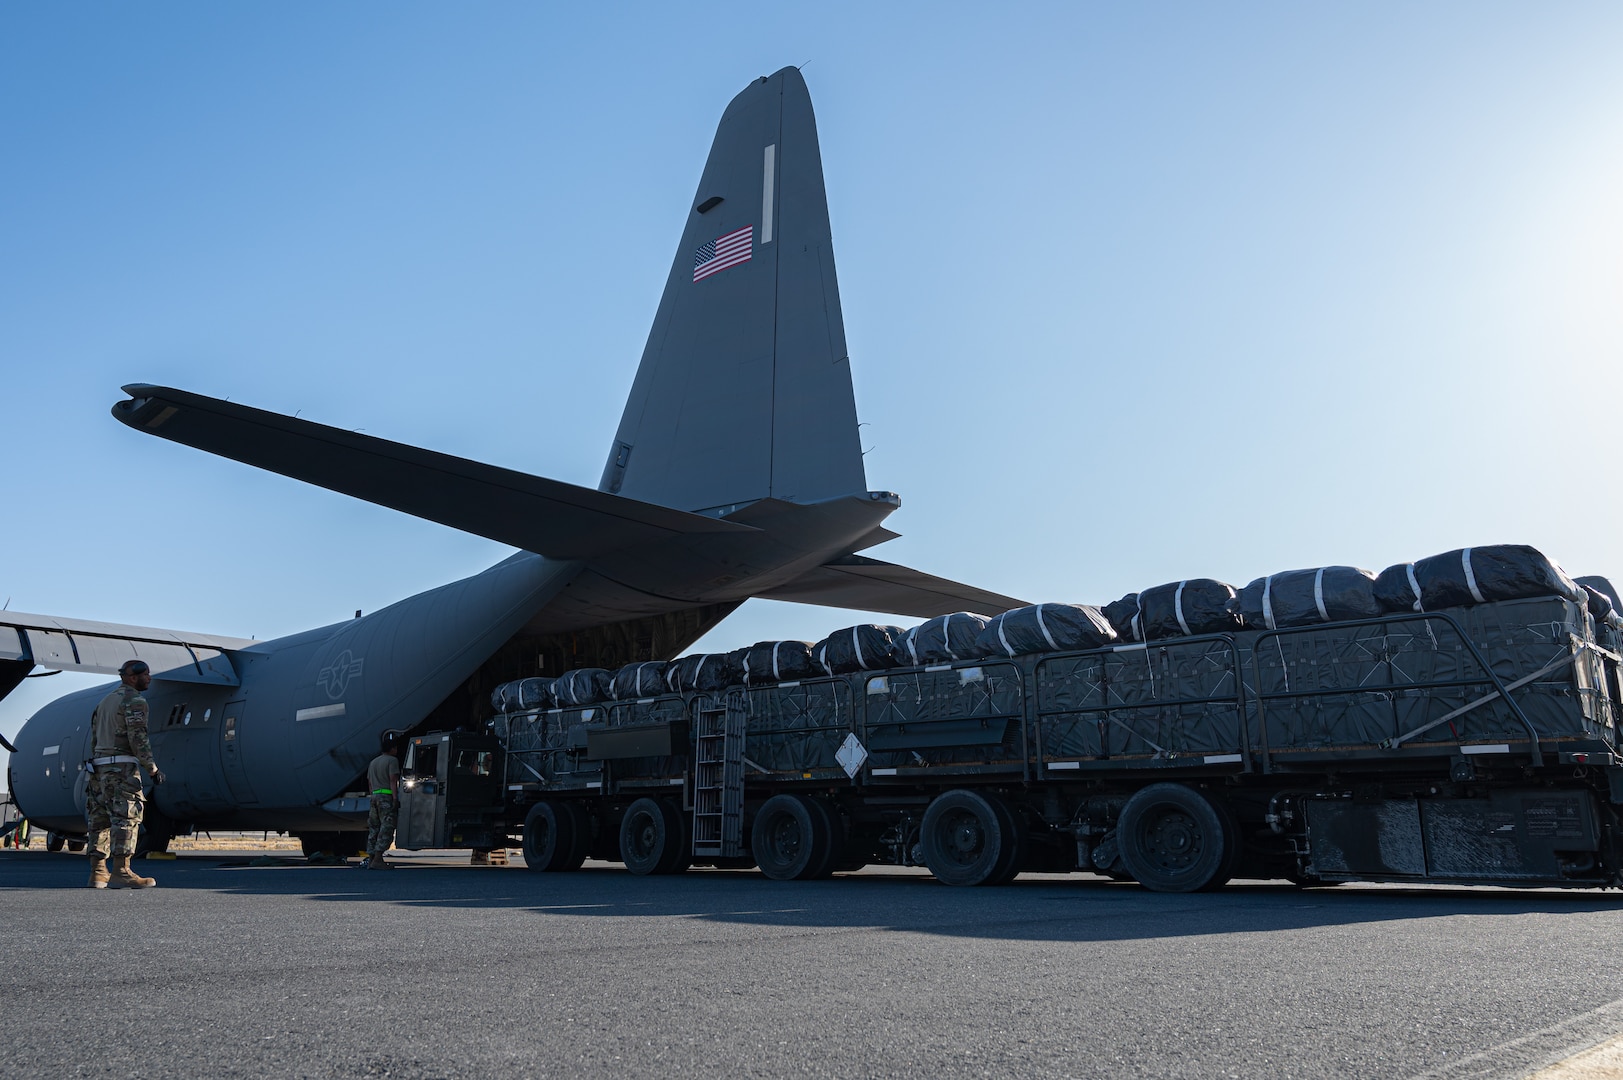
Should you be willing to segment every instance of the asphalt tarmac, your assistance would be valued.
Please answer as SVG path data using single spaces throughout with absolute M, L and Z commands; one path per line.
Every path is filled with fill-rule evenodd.
M 0 966 L 6 1033 L 0 1040 L 0 1076 L 625 1077 L 685 1075 L 875 1077 L 1518 1078 L 1623 1030 L 1623 899 L 1614 893 L 1348 886 L 1304 891 L 1273 883 L 1240 883 L 1215 894 L 1161 895 L 1091 877 L 1023 877 L 1005 888 L 953 889 L 911 870 L 874 869 L 813 883 L 775 883 L 753 872 L 693 871 L 677 877 L 639 878 L 600 863 L 570 875 L 533 874 L 519 867 L 468 867 L 465 853 L 403 857 L 392 873 L 209 853 L 138 864 L 161 885 L 141 892 L 85 890 L 82 856 L 0 851 L 0 897 L 6 924 Z

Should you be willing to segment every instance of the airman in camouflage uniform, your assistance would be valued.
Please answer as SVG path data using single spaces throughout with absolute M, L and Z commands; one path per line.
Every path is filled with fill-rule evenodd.
M 392 865 L 385 860 L 384 854 L 393 845 L 397 824 L 401 773 L 399 757 L 401 747 L 399 735 L 386 733 L 380 737 L 381 753 L 370 762 L 368 770 L 368 784 L 370 795 L 367 850 L 369 858 L 363 866 L 372 869 L 393 869 Z
M 153 681 L 147 663 L 131 659 L 120 668 L 121 685 L 101 701 L 93 714 L 93 749 L 86 788 L 87 853 L 92 865 L 89 888 L 143 888 L 155 885 L 154 879 L 138 876 L 128 868 L 145 807 L 140 770 L 145 768 L 157 786 L 165 779 L 153 760 L 148 733 L 148 704 L 142 694 Z

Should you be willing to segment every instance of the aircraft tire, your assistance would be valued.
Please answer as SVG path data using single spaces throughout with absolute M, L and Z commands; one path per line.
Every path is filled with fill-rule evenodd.
M 686 869 L 691 857 L 683 850 L 686 834 L 681 813 L 666 800 L 644 797 L 636 800 L 629 806 L 621 821 L 619 846 L 621 859 L 628 871 L 639 876 L 676 873 Z
M 76 840 L 70 839 L 66 841 L 66 848 L 69 853 L 83 853 L 86 847 L 86 842 L 82 840 Z
M 938 796 L 927 808 L 922 821 L 920 840 L 926 865 L 935 877 L 944 884 L 970 886 L 994 883 L 999 873 L 1007 873 L 1013 858 L 1011 829 L 1006 823 L 1010 814 L 1006 807 L 1001 811 L 994 805 L 997 798 L 967 789 L 955 789 Z
M 62 851 L 66 843 L 65 838 L 54 832 L 48 832 L 46 839 L 46 848 L 48 852 L 58 852 Z
M 1140 884 L 1154 892 L 1185 893 L 1218 887 L 1225 881 L 1224 872 L 1230 865 L 1229 850 L 1233 845 L 1222 814 L 1203 793 L 1179 783 L 1156 783 L 1136 792 L 1123 809 L 1116 829 L 1122 865 Z
M 826 806 L 817 800 L 801 795 L 781 794 L 769 798 L 756 813 L 751 829 L 751 850 L 756 863 L 765 876 L 778 881 L 803 880 L 824 876 L 831 871 L 837 852 L 833 843 L 831 815 Z

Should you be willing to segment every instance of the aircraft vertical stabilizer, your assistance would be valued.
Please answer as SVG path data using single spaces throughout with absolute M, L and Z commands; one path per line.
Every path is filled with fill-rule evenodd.
M 599 488 L 636 499 L 693 512 L 766 498 L 806 503 L 866 491 L 815 122 L 807 89 L 798 69 L 787 68 L 753 83 L 732 101 L 721 120 Z

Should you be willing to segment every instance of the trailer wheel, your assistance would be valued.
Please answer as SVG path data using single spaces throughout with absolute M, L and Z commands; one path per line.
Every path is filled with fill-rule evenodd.
M 1234 842 L 1219 810 L 1200 792 L 1177 783 L 1157 783 L 1138 791 L 1126 804 L 1116 827 L 1121 861 L 1136 880 L 1150 890 L 1160 892 L 1193 892 L 1220 886 L 1226 879 L 1224 872 L 1229 866 L 1229 850 Z
M 1008 884 L 1022 871 L 1026 853 L 1025 830 L 1021 820 L 1007 802 L 995 796 L 984 796 L 999 815 L 1005 838 L 1005 857 L 986 883 L 994 885 Z
M 581 835 L 581 823 L 578 808 L 565 802 L 540 801 L 527 814 L 523 830 L 523 853 L 528 869 L 545 872 L 558 872 L 578 869 L 584 858 L 584 839 Z
M 1224 860 L 1218 875 L 1204 887 L 1204 891 L 1213 891 L 1227 884 L 1238 872 L 1243 855 L 1244 839 L 1238 819 L 1226 802 L 1220 800 L 1211 800 L 1223 824 L 1224 846 Z
M 1007 874 L 1015 858 L 1011 824 L 1012 816 L 1006 807 L 999 811 L 996 798 L 965 789 L 955 789 L 940 796 L 927 807 L 921 826 L 921 841 L 925 863 L 937 880 L 950 885 L 979 885 L 996 881 L 1000 874 Z
M 572 842 L 568 855 L 560 869 L 566 871 L 574 871 L 579 870 L 588 857 L 594 840 L 594 832 L 592 816 L 589 810 L 574 802 L 559 802 L 558 807 L 569 818 Z
M 692 865 L 683 816 L 669 801 L 644 797 L 633 802 L 622 819 L 620 831 L 620 857 L 631 873 L 639 875 L 679 873 Z
M 769 799 L 756 814 L 751 830 L 751 848 L 756 864 L 767 877 L 780 881 L 822 878 L 832 871 L 837 852 L 834 840 L 834 823 L 827 807 L 817 800 L 801 795 L 780 794 Z

